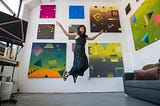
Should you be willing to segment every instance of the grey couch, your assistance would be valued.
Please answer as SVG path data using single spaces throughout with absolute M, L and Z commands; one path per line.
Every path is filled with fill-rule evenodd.
M 129 96 L 130 96 L 141 99 L 151 102 L 158 104 L 160 104 L 160 80 L 134 80 L 134 73 L 124 73 L 123 79 L 124 85 L 124 93 L 128 95 Z

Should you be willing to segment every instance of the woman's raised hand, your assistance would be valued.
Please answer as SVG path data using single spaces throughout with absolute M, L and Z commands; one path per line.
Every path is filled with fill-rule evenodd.
M 100 34 L 102 34 L 104 32 L 103 28 L 99 33 Z
M 57 26 L 62 27 L 62 25 L 57 21 L 56 20 L 56 25 L 59 25 Z

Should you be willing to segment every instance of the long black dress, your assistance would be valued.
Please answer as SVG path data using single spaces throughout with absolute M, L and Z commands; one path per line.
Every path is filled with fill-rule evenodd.
M 83 76 L 85 71 L 89 66 L 88 64 L 88 60 L 86 54 L 85 55 L 85 50 L 86 36 L 85 38 L 82 34 L 80 37 L 76 39 L 76 46 L 74 50 L 74 57 L 73 66 L 70 71 L 69 74 L 70 75 L 78 75 Z

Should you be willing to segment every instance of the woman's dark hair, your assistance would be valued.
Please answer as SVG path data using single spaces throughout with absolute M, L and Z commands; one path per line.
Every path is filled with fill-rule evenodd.
M 77 30 L 78 30 L 77 34 L 79 35 L 83 35 L 85 37 L 89 37 L 86 35 L 86 27 L 84 25 L 80 25 Z M 83 34 L 80 32 L 80 28 L 83 27 L 84 29 L 84 33 Z

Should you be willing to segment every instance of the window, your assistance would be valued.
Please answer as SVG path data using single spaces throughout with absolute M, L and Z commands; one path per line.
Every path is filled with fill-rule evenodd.
M 12 11 L 17 15 L 18 13 L 18 11 L 20 0 L 3 0 L 2 1 L 6 3 L 4 4 L 7 4 Z M 1 3 L 3 2 L 0 2 L 0 11 L 4 12 L 10 15 L 14 15 Z

